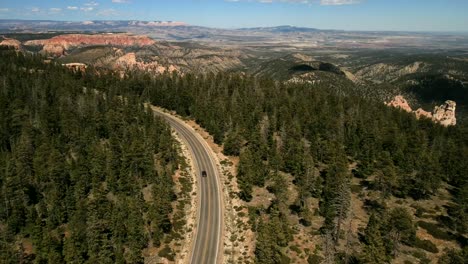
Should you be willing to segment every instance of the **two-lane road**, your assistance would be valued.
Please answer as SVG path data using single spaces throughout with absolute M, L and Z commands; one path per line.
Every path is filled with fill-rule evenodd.
M 217 162 L 211 149 L 203 138 L 192 128 L 184 123 L 182 120 L 153 108 L 154 112 L 168 121 L 171 127 L 176 131 L 187 146 L 191 154 L 198 177 L 198 193 L 199 197 L 198 202 L 197 223 L 190 258 L 190 263 L 195 264 L 209 264 L 222 262 L 222 246 L 223 208 L 222 193 L 220 189 L 220 183 Z M 205 178 L 201 176 L 201 171 L 206 171 L 207 175 Z

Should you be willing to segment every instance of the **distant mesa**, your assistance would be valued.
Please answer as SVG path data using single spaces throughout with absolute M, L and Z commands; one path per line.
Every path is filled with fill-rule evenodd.
M 386 104 L 388 106 L 399 108 L 409 113 L 414 113 L 418 119 L 424 117 L 430 119 L 434 122 L 438 123 L 444 126 L 452 126 L 456 125 L 456 116 L 455 112 L 456 108 L 456 102 L 448 100 L 443 104 L 435 107 L 433 112 L 428 112 L 420 108 L 415 111 L 412 110 L 407 101 L 402 95 L 397 95 L 394 99 Z
M 307 33 L 320 31 L 319 29 L 313 28 L 302 27 L 298 27 L 287 25 L 281 25 L 283 26 L 269 27 L 262 27 L 246 28 L 242 28 L 239 30 L 250 31 L 258 31 L 262 32 L 279 33 Z
M 109 45 L 123 47 L 129 47 L 136 46 L 140 47 L 153 45 L 156 42 L 147 36 L 141 36 L 125 34 L 112 34 L 109 33 L 105 34 L 96 34 L 92 35 L 84 34 L 69 34 L 56 36 L 49 39 L 33 40 L 27 41 L 23 44 L 26 46 L 43 46 L 42 52 L 58 56 L 64 55 L 66 51 L 76 47 L 96 45 Z
M 170 27 L 183 26 L 187 26 L 189 25 L 183 22 L 173 21 L 132 21 L 128 24 L 131 26 L 153 27 Z

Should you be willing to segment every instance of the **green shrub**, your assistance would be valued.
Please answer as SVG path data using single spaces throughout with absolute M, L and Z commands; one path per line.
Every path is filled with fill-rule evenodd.
M 426 254 L 422 251 L 421 250 L 417 250 L 413 252 L 412 251 L 412 255 L 416 258 L 421 259 L 419 260 L 424 259 L 426 258 Z
M 425 212 L 426 212 L 428 211 L 423 208 L 417 205 L 414 208 L 416 209 L 415 214 L 416 217 L 420 217 L 421 218 Z
M 449 241 L 449 240 L 453 240 L 453 236 L 445 231 L 441 230 L 437 225 L 432 223 L 421 221 L 420 222 L 419 220 L 418 225 L 423 228 L 431 235 L 435 238 L 444 240 Z
M 361 192 L 363 189 L 361 185 L 351 185 L 351 189 L 352 193 L 357 194 L 361 193 Z
M 298 255 L 302 253 L 302 251 L 299 247 L 295 245 L 291 245 L 290 248 L 290 249 L 298 254 Z
M 309 256 L 307 260 L 308 262 L 308 264 L 319 264 L 323 263 L 323 261 L 324 259 L 320 256 L 316 254 Z
M 422 249 L 432 253 L 438 253 L 439 251 L 435 244 L 433 243 L 429 240 L 422 240 L 418 238 L 416 238 L 414 243 L 414 247 Z
M 171 261 L 174 261 L 175 259 L 175 255 L 173 251 L 167 246 L 165 247 L 160 251 L 159 251 L 158 255 L 159 257 L 163 257 Z

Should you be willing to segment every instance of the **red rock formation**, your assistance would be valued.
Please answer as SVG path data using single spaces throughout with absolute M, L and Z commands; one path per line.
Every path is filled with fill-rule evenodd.
M 412 110 L 408 103 L 404 97 L 400 95 L 397 95 L 393 100 L 388 103 L 386 103 L 387 106 L 396 107 L 394 108 L 399 108 L 407 112 L 412 112 Z
M 140 61 L 137 61 L 135 53 L 131 52 L 124 55 L 123 55 L 116 60 L 116 67 L 120 69 L 136 69 L 141 70 L 147 72 L 159 73 L 160 74 L 167 72 L 179 71 L 175 66 L 171 65 L 170 64 L 167 68 L 161 65 L 156 61 L 148 62 L 148 63 Z
M 452 126 L 456 125 L 455 108 L 456 110 L 456 102 L 449 100 L 448 99 L 445 103 L 440 106 L 436 106 L 433 113 L 433 121 L 440 123 L 441 125 L 448 126 Z
M 4 38 L 4 40 L 0 42 L 0 46 L 7 46 L 15 48 L 17 50 L 19 50 L 21 46 L 21 42 L 15 39 L 8 38 Z
M 415 114 L 417 118 L 425 117 L 430 119 L 434 122 L 438 123 L 444 126 L 451 126 L 456 125 L 456 119 L 455 115 L 456 103 L 450 100 L 446 101 L 443 105 L 435 107 L 433 113 L 428 112 L 420 108 L 415 111 L 413 111 L 404 97 L 398 94 L 391 102 L 385 104 L 392 107 L 393 107 L 402 109 L 407 112 Z
M 432 113 L 426 111 L 421 108 L 419 108 L 415 111 L 414 112 L 416 116 L 418 120 L 419 119 L 422 117 L 423 117 L 427 118 L 432 119 Z
M 64 66 L 70 69 L 75 72 L 80 71 L 80 72 L 84 72 L 86 70 L 87 66 L 86 64 L 82 63 L 68 63 L 66 64 L 62 64 L 62 66 Z
M 138 47 L 151 45 L 156 42 L 147 36 L 137 36 L 125 34 L 98 34 L 94 35 L 80 34 L 68 34 L 66 35 L 62 35 L 56 36 L 50 39 L 25 41 L 24 45 L 35 46 L 43 46 L 43 51 L 47 53 L 58 55 L 63 55 L 66 50 L 76 47 L 91 45 L 108 45 L 124 47 L 134 46 L 138 46 Z

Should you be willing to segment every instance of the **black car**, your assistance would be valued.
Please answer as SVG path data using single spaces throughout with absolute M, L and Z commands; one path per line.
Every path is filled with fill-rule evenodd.
M 207 177 L 207 173 L 204 169 L 201 173 L 202 178 L 203 177 Z

